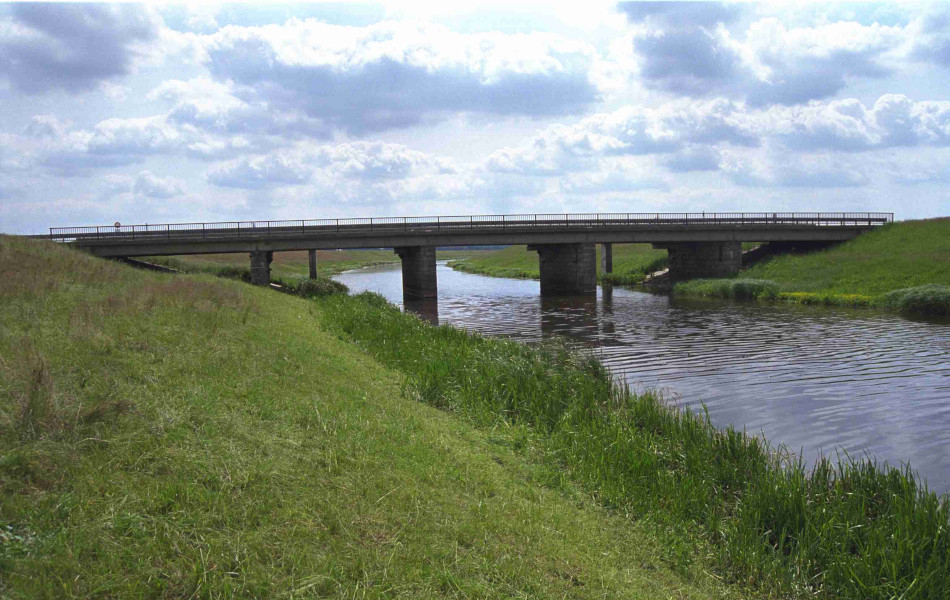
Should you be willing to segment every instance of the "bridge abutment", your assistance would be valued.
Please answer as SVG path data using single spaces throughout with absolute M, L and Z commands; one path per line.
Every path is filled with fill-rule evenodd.
M 309 274 L 309 279 L 316 279 L 318 275 L 317 270 L 317 254 L 315 249 L 309 249 L 308 252 Z
M 402 263 L 402 273 L 403 293 L 405 301 L 437 298 L 436 251 L 435 246 L 394 247 L 394 252 L 399 255 Z
M 251 282 L 255 285 L 266 286 L 270 284 L 270 267 L 273 257 L 273 252 L 269 251 L 251 251 L 250 256 L 251 266 L 250 270 L 251 274 Z
M 692 242 L 688 243 L 654 244 L 655 248 L 667 248 L 669 259 L 669 272 L 671 280 L 679 281 L 697 278 L 709 278 L 730 276 L 738 273 L 741 263 L 741 242 Z
M 601 246 L 601 274 L 613 273 L 612 243 L 603 243 Z
M 594 243 L 572 243 L 570 244 L 550 244 L 528 245 L 528 251 L 537 251 L 539 256 L 540 286 L 541 296 L 575 295 L 596 294 L 596 252 Z

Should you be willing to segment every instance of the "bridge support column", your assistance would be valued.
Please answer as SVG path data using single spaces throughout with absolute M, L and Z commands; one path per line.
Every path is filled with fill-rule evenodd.
M 529 245 L 528 250 L 538 251 L 539 257 L 541 296 L 574 295 L 596 294 L 596 252 L 594 243 L 575 243 L 573 244 L 547 244 Z
M 664 248 L 668 250 L 670 280 L 679 281 L 696 278 L 726 277 L 737 273 L 741 265 L 741 242 L 693 242 L 687 243 L 654 244 L 654 248 Z
M 402 264 L 402 276 L 404 300 L 409 301 L 413 300 L 437 298 L 436 251 L 435 246 L 419 246 L 417 247 L 400 247 L 394 248 L 394 252 L 400 256 Z
M 613 269 L 612 243 L 603 243 L 601 246 L 601 273 L 603 274 L 612 273 Z
M 316 279 L 318 274 L 317 271 L 317 257 L 315 248 L 308 251 L 309 273 L 309 279 Z
M 251 282 L 255 285 L 266 286 L 270 284 L 270 266 L 273 256 L 273 252 L 269 251 L 252 251 L 250 254 L 251 268 Z

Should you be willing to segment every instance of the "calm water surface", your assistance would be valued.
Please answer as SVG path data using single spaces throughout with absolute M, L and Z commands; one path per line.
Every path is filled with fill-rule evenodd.
M 808 460 L 842 451 L 859 456 L 867 454 L 893 464 L 909 462 L 937 492 L 950 491 L 950 324 L 918 321 L 879 312 L 802 306 L 765 306 L 756 304 L 682 300 L 618 288 L 599 288 L 596 298 L 540 299 L 538 282 L 484 277 L 455 271 L 440 263 L 438 267 L 439 300 L 413 308 L 444 324 L 529 341 L 557 334 L 594 348 L 605 364 L 634 388 L 661 388 L 672 401 L 686 405 L 705 404 L 715 425 L 731 424 L 803 453 Z M 397 265 L 351 271 L 335 277 L 355 291 L 377 291 L 396 304 L 402 305 L 401 271 Z

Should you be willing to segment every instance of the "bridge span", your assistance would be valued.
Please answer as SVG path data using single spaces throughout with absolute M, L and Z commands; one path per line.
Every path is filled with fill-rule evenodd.
M 249 253 L 253 284 L 268 285 L 272 256 L 275 251 L 310 250 L 310 276 L 316 277 L 316 249 L 393 248 L 402 260 L 404 297 L 409 300 L 437 297 L 435 249 L 441 246 L 526 244 L 529 250 L 538 251 L 542 295 L 590 294 L 596 292 L 596 244 L 603 244 L 602 271 L 612 271 L 612 243 L 649 243 L 669 251 L 670 275 L 675 280 L 736 274 L 741 264 L 741 242 L 769 242 L 796 245 L 822 245 L 849 240 L 873 228 L 893 221 L 893 213 L 661 213 L 539 214 L 371 218 L 124 225 L 51 228 L 47 239 L 69 243 L 101 257 L 122 257 L 224 253 Z

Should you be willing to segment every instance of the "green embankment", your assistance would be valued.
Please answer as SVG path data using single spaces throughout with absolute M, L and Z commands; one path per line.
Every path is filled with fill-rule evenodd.
M 738 593 L 695 567 L 684 565 L 642 524 L 604 509 L 571 487 L 557 467 L 535 460 L 515 430 L 480 428 L 407 397 L 406 377 L 344 339 L 327 321 L 336 316 L 321 304 L 205 275 L 174 276 L 137 270 L 50 244 L 0 236 L 0 558 L 0 597 L 9 598 L 119 597 L 123 598 L 332 597 L 733 598 Z
M 742 271 L 736 278 L 695 280 L 676 284 L 673 294 L 772 300 L 851 306 L 877 306 L 917 313 L 941 315 L 950 315 L 950 218 L 892 223 L 863 235 L 856 239 L 828 249 L 806 254 L 781 255 Z
M 262 597 L 732 597 L 746 589 L 755 597 L 925 600 L 950 595 L 950 506 L 917 484 L 912 471 L 865 463 L 818 463 L 812 470 L 738 431 L 718 431 L 696 415 L 673 411 L 651 394 L 635 396 L 615 386 L 599 362 L 556 345 L 530 346 L 425 324 L 372 294 L 303 300 L 230 281 L 140 272 L 49 245 L 0 237 L 0 320 L 0 499 L 0 583 L 9 597 L 115 596 Z
M 481 255 L 449 262 L 449 266 L 461 271 L 498 277 L 536 279 L 540 277 L 537 253 L 527 251 L 526 246 L 513 246 Z M 666 267 L 666 250 L 654 250 L 650 244 L 613 244 L 613 274 L 600 274 L 599 278 L 600 282 L 618 285 L 641 283 L 647 274 Z M 597 267 L 600 271 L 601 246 L 597 244 Z
M 203 272 L 213 274 L 235 274 L 249 270 L 249 260 L 247 254 L 239 253 L 230 254 L 191 255 L 168 257 L 150 257 L 147 261 L 189 272 Z M 322 277 L 330 277 L 344 271 L 358 268 L 399 262 L 400 258 L 390 250 L 349 250 L 333 251 L 317 250 L 318 272 Z M 309 277 L 309 260 L 307 251 L 276 252 L 270 269 L 274 279 L 287 281 Z M 436 253 L 439 260 L 448 260 L 480 255 L 485 251 L 469 250 L 447 250 Z

